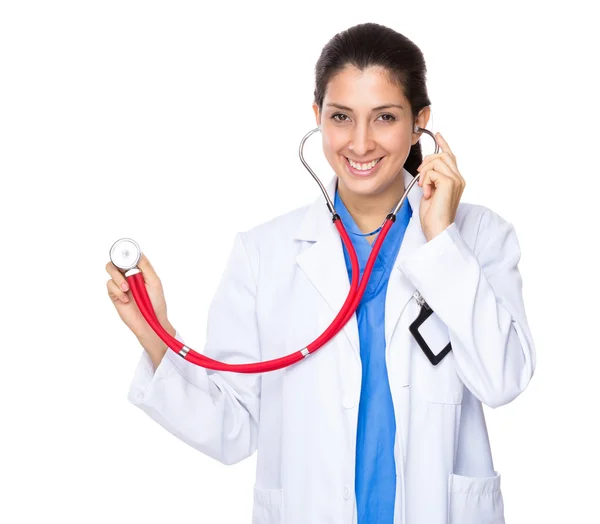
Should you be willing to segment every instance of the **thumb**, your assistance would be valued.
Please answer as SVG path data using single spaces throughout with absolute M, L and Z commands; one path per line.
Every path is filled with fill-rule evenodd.
M 157 275 L 153 267 L 147 257 L 142 253 L 138 265 L 139 269 L 141 269 L 145 281 L 155 282 L 159 280 Z

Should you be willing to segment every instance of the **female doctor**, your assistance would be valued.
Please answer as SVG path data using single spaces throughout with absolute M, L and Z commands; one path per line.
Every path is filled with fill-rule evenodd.
M 127 398 L 180 440 L 224 464 L 234 464 L 258 452 L 252 523 L 259 524 L 504 524 L 500 475 L 493 465 L 482 404 L 494 407 L 509 403 L 525 389 L 535 369 L 535 351 L 524 308 L 519 270 L 520 248 L 513 226 L 485 206 L 459 202 L 465 185 L 451 147 L 439 133 L 434 137 L 442 151 L 422 158 L 420 136 L 430 117 L 423 54 L 413 42 L 387 27 L 366 22 L 339 33 L 326 44 L 317 63 L 313 110 L 322 133 L 324 155 L 336 174 L 325 186 L 357 251 L 361 275 L 376 235 L 363 236 L 377 229 L 418 171 L 420 182 L 412 188 L 384 242 L 358 309 L 343 329 L 320 350 L 290 367 L 258 375 L 215 371 L 192 364 L 167 348 L 150 328 L 131 299 L 123 274 L 109 261 L 108 293 L 122 319 L 144 347 Z M 209 309 L 204 355 L 228 363 L 249 363 L 273 359 L 298 351 L 323 332 L 341 308 L 350 287 L 351 269 L 348 255 L 321 195 L 314 202 L 236 235 L 226 268 Z M 452 351 L 433 366 L 408 328 L 420 314 L 419 295 L 433 309 L 432 324 L 425 336 L 432 346 L 451 342 Z M 159 321 L 179 341 L 184 340 L 169 322 L 161 281 L 146 256 L 138 263 Z

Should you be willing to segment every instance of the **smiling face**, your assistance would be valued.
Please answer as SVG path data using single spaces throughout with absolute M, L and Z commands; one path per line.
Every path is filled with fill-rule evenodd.
M 400 86 L 391 82 L 387 70 L 375 65 L 361 71 L 351 64 L 330 80 L 326 89 L 321 114 L 317 105 L 313 104 L 317 124 L 321 126 L 324 154 L 338 177 L 340 192 L 357 197 L 373 197 L 392 191 L 401 197 L 404 187 L 404 183 L 401 171 L 412 145 L 418 141 L 420 135 L 413 132 L 415 122 L 412 117 L 410 105 Z M 424 128 L 428 122 L 430 108 L 426 106 L 415 123 Z

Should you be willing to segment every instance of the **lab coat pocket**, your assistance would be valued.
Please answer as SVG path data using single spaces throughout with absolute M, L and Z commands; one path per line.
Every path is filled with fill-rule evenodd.
M 453 354 L 449 353 L 437 366 L 433 366 L 424 355 L 419 355 L 412 360 L 415 367 L 412 388 L 415 393 L 424 399 L 431 403 L 456 405 L 462 403 L 464 389 L 464 385 L 455 370 Z M 416 352 L 420 351 L 417 345 Z
M 456 405 L 462 403 L 463 393 L 463 384 L 456 371 L 453 351 L 448 352 L 442 360 L 435 365 L 430 361 L 414 336 L 410 334 L 412 377 L 411 388 L 418 397 L 431 403 Z M 450 341 L 450 336 L 447 328 L 434 312 L 433 312 L 419 329 L 419 333 L 429 348 L 436 355 L 447 346 Z M 413 305 L 414 311 L 409 314 L 410 319 L 417 313 L 417 303 Z
M 448 524 L 505 524 L 503 498 L 500 486 L 500 475 L 496 471 L 494 477 L 470 477 L 458 475 L 451 473 L 448 480 Z
M 284 519 L 283 494 L 283 489 L 267 489 L 261 488 L 254 486 L 254 499 L 252 519 L 252 524 L 284 524 Z

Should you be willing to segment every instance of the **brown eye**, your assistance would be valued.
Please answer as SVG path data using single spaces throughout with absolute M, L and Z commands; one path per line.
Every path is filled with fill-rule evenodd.
M 345 117 L 346 119 L 346 115 L 338 113 L 337 113 L 333 115 L 332 116 L 331 118 L 339 122 L 342 122 L 346 120 L 340 120 L 335 117 L 339 117 L 337 116 Z
M 395 121 L 396 119 L 396 117 L 394 115 L 390 114 L 383 114 L 382 117 L 391 117 L 388 119 L 384 119 L 384 121 L 391 122 Z

